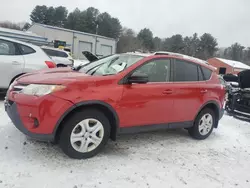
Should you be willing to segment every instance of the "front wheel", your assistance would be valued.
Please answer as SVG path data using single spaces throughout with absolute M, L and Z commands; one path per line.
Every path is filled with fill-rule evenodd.
M 216 123 L 216 119 L 215 114 L 213 110 L 209 108 L 206 108 L 202 110 L 196 118 L 194 124 L 194 126 L 189 129 L 189 134 L 194 138 L 200 140 L 206 139 L 212 132 L 214 127 Z
M 101 149 L 103 149 L 109 138 L 110 132 L 110 124 L 108 118 L 101 112 L 97 110 L 93 109 L 87 109 L 82 112 L 78 112 L 74 114 L 62 125 L 63 129 L 60 136 L 59 144 L 65 154 L 72 158 L 79 159 L 84 159 L 92 157 L 99 153 Z

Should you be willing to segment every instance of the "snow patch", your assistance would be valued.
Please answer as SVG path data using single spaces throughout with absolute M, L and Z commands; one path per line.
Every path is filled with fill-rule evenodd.
M 119 187 L 123 188 L 135 188 L 140 187 L 151 188 L 168 187 L 207 188 L 222 187 L 229 188 L 237 186 L 243 188 L 250 188 L 250 176 L 249 172 L 250 162 L 250 123 L 233 118 L 225 115 L 220 122 L 218 129 L 215 129 L 209 138 L 203 141 L 198 141 L 190 138 L 186 130 L 182 130 L 162 131 L 158 132 L 119 136 L 117 142 L 110 141 L 102 153 L 93 158 L 86 160 L 76 160 L 70 159 L 64 155 L 58 146 L 51 144 L 38 142 L 28 139 L 14 127 L 4 110 L 3 102 L 0 102 L 0 188 L 54 188 L 58 187 L 63 188 L 115 188 Z
M 250 66 L 247 65 L 238 61 L 228 60 L 229 59 L 215 58 L 219 60 L 219 61 L 223 61 L 222 62 L 227 64 L 231 66 L 231 67 L 243 69 L 250 69 Z

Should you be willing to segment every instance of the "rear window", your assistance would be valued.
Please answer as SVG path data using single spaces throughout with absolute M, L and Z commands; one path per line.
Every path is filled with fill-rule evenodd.
M 43 49 L 47 55 L 57 57 L 62 57 L 67 58 L 68 56 L 68 54 L 62 51 L 61 53 L 61 51 L 49 49 L 43 48 Z
M 31 54 L 36 52 L 33 48 L 23 45 L 20 44 L 21 51 L 23 55 Z
M 212 72 L 211 70 L 202 66 L 201 67 L 205 80 L 209 80 L 211 76 Z

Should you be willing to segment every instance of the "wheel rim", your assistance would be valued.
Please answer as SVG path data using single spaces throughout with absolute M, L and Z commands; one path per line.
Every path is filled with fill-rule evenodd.
M 104 128 L 101 122 L 95 119 L 91 118 L 87 119 L 85 119 L 78 123 L 74 128 L 71 133 L 70 140 L 72 147 L 77 151 L 83 153 L 89 152 L 95 149 L 99 146 L 103 139 L 104 135 Z
M 208 114 L 204 114 L 200 120 L 199 123 L 199 133 L 204 136 L 208 134 L 211 130 L 213 125 L 213 118 L 211 114 L 207 113 Z

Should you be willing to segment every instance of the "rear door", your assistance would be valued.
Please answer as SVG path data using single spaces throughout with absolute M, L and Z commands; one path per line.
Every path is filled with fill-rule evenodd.
M 173 103 L 172 82 L 170 82 L 170 59 L 165 58 L 163 59 L 156 59 L 146 63 L 134 70 L 141 73 L 147 74 L 149 78 L 149 82 L 145 84 L 125 84 L 123 94 L 119 104 L 120 109 L 119 107 L 120 126 L 123 127 L 139 126 L 148 125 L 156 125 L 168 123 L 171 119 L 173 115 Z
M 184 122 L 191 121 L 195 118 L 196 114 L 201 106 L 201 104 L 205 103 L 206 96 L 208 92 L 206 88 L 206 81 L 204 81 L 203 75 L 201 69 L 199 65 L 194 63 L 182 60 L 176 59 L 174 63 L 173 82 L 174 80 L 173 88 L 174 94 L 175 92 L 174 99 L 174 106 L 173 111 L 174 109 L 175 115 L 173 121 L 176 122 Z
M 6 40 L 0 39 L 0 88 L 8 88 L 9 85 L 11 81 L 15 76 L 20 74 L 23 72 L 24 64 L 24 59 L 16 43 Z

